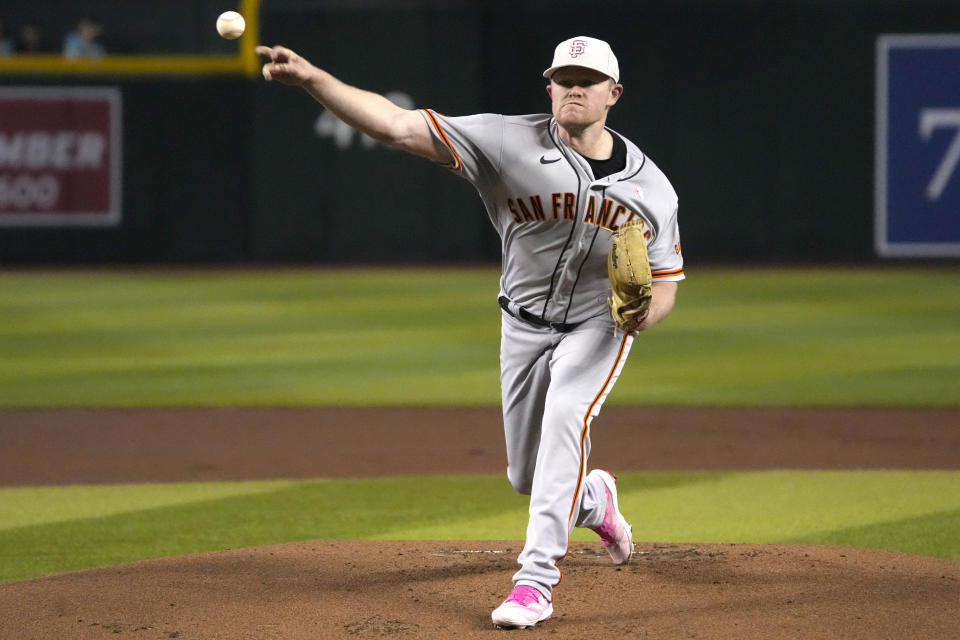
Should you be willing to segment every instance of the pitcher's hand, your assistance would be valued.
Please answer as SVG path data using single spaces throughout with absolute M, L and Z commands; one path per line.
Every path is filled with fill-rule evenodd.
M 312 76 L 316 69 L 309 61 L 287 48 L 282 46 L 269 47 L 259 44 L 254 51 L 259 55 L 269 57 L 269 62 L 265 62 L 262 71 L 264 78 L 269 81 L 275 80 L 283 84 L 293 86 L 303 86 Z

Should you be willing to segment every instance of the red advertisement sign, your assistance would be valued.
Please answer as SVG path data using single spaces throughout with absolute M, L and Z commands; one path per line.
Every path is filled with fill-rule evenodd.
M 121 123 L 121 93 L 115 88 L 65 87 L 0 87 L 0 226 L 112 226 L 121 221 L 121 170 L 122 162 Z

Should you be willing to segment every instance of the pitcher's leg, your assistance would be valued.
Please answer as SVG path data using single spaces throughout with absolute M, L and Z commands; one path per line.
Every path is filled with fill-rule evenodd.
M 550 364 L 551 382 L 547 395 L 530 503 L 530 513 L 525 546 L 519 558 L 521 568 L 513 578 L 519 584 L 540 585 L 551 588 L 559 582 L 561 575 L 557 564 L 567 553 L 569 534 L 577 523 L 592 524 L 592 520 L 602 518 L 606 497 L 601 488 L 593 483 L 584 489 L 590 445 L 590 425 L 620 373 L 633 339 L 621 334 L 613 336 L 608 322 L 593 322 L 565 335 L 553 353 Z
M 501 373 L 500 377 L 505 441 L 508 465 L 508 477 L 515 490 L 523 494 L 530 494 L 540 441 L 545 400 L 550 381 L 549 362 L 556 340 L 549 332 L 523 324 L 504 314 L 502 327 L 501 350 Z
M 594 528 L 602 523 L 606 506 L 607 496 L 607 491 L 602 480 L 589 474 L 584 480 L 578 513 L 574 527 Z

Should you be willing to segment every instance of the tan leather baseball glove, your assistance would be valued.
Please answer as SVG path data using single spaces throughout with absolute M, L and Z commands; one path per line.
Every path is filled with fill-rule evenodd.
M 624 224 L 613 235 L 608 258 L 608 274 L 611 284 L 611 296 L 608 301 L 613 319 L 619 329 L 625 332 L 634 332 L 647 315 L 652 297 L 652 279 L 648 256 L 643 221 L 635 219 Z

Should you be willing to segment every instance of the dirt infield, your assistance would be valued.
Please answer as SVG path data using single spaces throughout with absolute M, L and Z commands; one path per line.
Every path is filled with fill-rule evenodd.
M 0 485 L 186 481 L 420 474 L 504 473 L 506 462 L 498 408 L 291 408 L 287 409 L 0 410 Z M 607 407 L 592 424 L 591 466 L 623 471 L 650 470 L 849 469 L 858 468 L 915 469 L 960 469 L 960 410 L 848 409 L 647 409 Z
M 513 542 L 435 542 L 318 541 L 155 560 L 0 586 L 0 614 L 7 638 L 72 638 L 77 640 L 127 637 L 148 640 L 170 638 L 312 640 L 326 638 L 495 638 L 507 635 L 489 623 L 490 608 L 503 598 L 519 547 Z M 740 545 L 639 545 L 637 561 L 619 570 L 594 545 L 576 544 L 564 565 L 564 582 L 554 595 L 555 617 L 535 629 L 522 632 L 523 637 L 669 639 L 702 638 L 790 640 L 812 638 L 855 640 L 956 639 L 960 570 L 955 562 L 839 547 L 808 548 Z
M 497 637 L 488 612 L 505 596 L 520 546 L 517 542 L 455 542 L 318 541 L 160 559 L 0 585 L 0 639 L 95 638 L 271 639 L 396 637 L 405 638 Z M 662 545 L 638 540 L 639 555 L 629 567 L 612 567 L 599 544 L 575 544 L 563 565 L 565 579 L 555 592 L 555 618 L 524 634 L 569 638 L 748 638 L 956 639 L 960 600 L 960 563 L 888 552 L 848 548 L 733 545 Z M 502 472 L 505 464 L 497 409 L 343 409 L 0 410 L 0 486 L 19 485 L 369 475 L 373 474 Z M 594 422 L 592 465 L 616 470 L 814 468 L 960 469 L 960 410 L 846 410 L 630 409 L 611 407 Z

